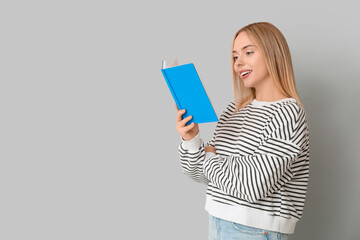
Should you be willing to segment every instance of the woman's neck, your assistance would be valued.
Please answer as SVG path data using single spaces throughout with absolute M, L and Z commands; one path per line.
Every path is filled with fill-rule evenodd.
M 255 88 L 256 100 L 260 101 L 264 101 L 269 102 L 280 100 L 286 98 L 288 98 L 288 96 L 284 95 L 275 85 L 272 81 L 270 81 L 265 84 L 262 84 L 261 87 L 257 87 Z

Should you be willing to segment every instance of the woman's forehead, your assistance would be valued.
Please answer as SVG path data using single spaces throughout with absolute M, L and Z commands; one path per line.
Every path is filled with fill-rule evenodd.
M 244 49 L 248 47 L 256 47 L 256 46 L 255 42 L 253 42 L 246 32 L 241 32 L 235 39 L 234 44 L 234 48 L 238 49 L 239 50 Z

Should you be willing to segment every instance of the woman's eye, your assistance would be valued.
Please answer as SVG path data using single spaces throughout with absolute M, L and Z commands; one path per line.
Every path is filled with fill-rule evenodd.
M 239 57 L 235 56 L 232 58 L 236 61 L 238 58 Z
M 246 52 L 247 55 L 249 55 L 253 53 L 254 52 Z

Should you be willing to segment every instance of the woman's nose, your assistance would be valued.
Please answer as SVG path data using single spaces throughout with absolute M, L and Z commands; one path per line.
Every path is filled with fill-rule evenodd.
M 244 60 L 243 62 L 242 58 L 239 57 L 236 61 L 235 64 L 237 66 L 244 66 Z

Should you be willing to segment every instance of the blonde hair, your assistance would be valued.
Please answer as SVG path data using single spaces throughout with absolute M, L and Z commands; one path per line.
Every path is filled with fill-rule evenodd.
M 235 35 L 233 39 L 231 52 L 233 50 L 235 39 L 243 31 L 256 43 L 260 49 L 260 51 L 264 58 L 270 76 L 274 81 L 276 85 L 283 95 L 293 98 L 301 105 L 303 105 L 300 100 L 297 92 L 291 57 L 289 48 L 285 38 L 278 28 L 267 22 L 256 22 L 248 25 L 240 29 Z M 243 82 L 235 71 L 234 66 L 235 61 L 231 54 L 231 63 L 233 80 L 234 96 L 234 100 L 236 104 L 235 112 L 249 104 L 256 96 L 255 88 L 246 88 Z

